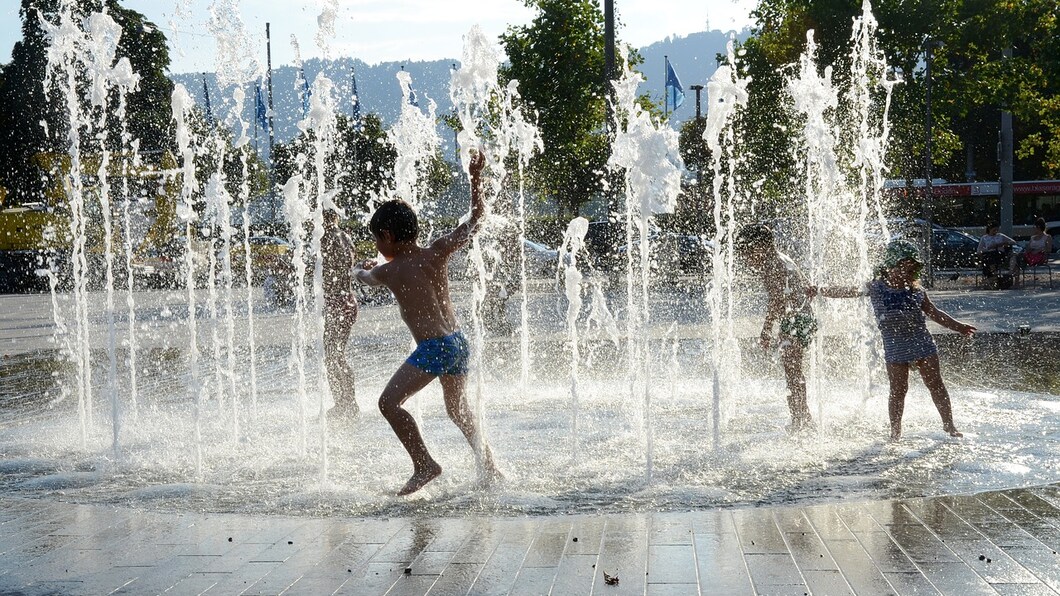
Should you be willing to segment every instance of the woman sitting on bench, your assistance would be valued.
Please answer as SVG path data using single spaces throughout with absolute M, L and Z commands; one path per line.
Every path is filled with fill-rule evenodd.
M 1006 235 L 1000 233 L 998 224 L 994 222 L 989 222 L 986 227 L 986 234 L 981 236 L 977 251 L 983 263 L 983 275 L 989 278 L 997 277 L 999 287 L 1003 285 L 1007 287 L 1011 286 L 1011 281 L 1017 270 L 1017 260 L 1011 248 L 1017 243 Z M 1008 261 L 1008 273 L 1002 273 L 1001 268 Z
M 1046 223 L 1044 219 L 1040 217 L 1035 222 L 1036 232 L 1028 241 L 1024 247 L 1023 256 L 1025 264 L 1029 267 L 1034 267 L 1045 264 L 1048 261 L 1053 250 L 1053 240 L 1051 236 L 1045 232 L 1046 228 Z

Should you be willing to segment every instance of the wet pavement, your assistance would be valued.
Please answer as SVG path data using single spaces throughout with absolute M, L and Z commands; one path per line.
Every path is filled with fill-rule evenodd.
M 966 495 L 802 506 L 696 510 L 685 512 L 539 516 L 290 517 L 279 515 L 164 513 L 123 506 L 87 505 L 6 495 L 0 498 L 0 594 L 558 594 L 1036 594 L 1060 594 L 1060 484 Z M 1036 286 L 1003 292 L 943 287 L 930 293 L 940 307 L 988 332 L 1017 335 L 1024 324 L 1032 334 L 1060 332 L 1060 291 Z M 0 352 L 7 358 L 55 349 L 50 297 L 45 295 L 0 296 Z M 137 311 L 143 345 L 166 345 L 187 307 L 181 292 L 138 292 Z M 406 342 L 391 307 L 364 308 L 357 330 L 381 343 Z M 289 341 L 289 313 L 262 310 L 256 330 L 262 345 L 285 346 Z M 691 317 L 684 333 L 693 336 L 704 322 Z M 92 321 L 102 337 L 106 322 L 98 317 Z M 547 287 L 538 298 L 548 308 Z
M 170 514 L 120 508 L 9 498 L 0 499 L 0 593 L 9 594 L 441 594 L 577 595 L 818 594 L 1060 594 L 1060 485 L 957 496 L 812 506 L 714 510 L 674 513 L 525 517 L 292 518 L 238 515 Z
M 1004 291 L 976 289 L 970 277 L 953 282 L 943 281 L 929 293 L 936 305 L 956 317 L 975 325 L 984 333 L 1016 333 L 1022 325 L 1032 332 L 1060 332 L 1060 287 L 1052 289 L 1045 283 L 1025 283 L 1023 287 Z M 52 299 L 48 294 L 0 295 L 0 358 L 56 349 Z M 137 291 L 135 295 L 138 345 L 146 349 L 186 344 L 187 295 L 181 291 Z M 652 295 L 653 334 L 688 338 L 711 337 L 709 318 L 701 290 L 678 287 L 663 287 Z M 535 337 L 565 336 L 565 303 L 561 291 L 553 289 L 549 280 L 535 280 L 532 287 L 529 309 L 533 320 Z M 408 338 L 394 305 L 362 307 L 352 341 L 375 340 L 390 344 L 398 337 L 403 344 Z M 294 317 L 290 312 L 268 307 L 263 302 L 260 289 L 254 289 L 255 340 L 259 346 L 289 346 Z M 105 348 L 109 322 L 103 314 L 105 294 L 95 291 L 89 297 L 91 317 L 89 321 L 93 347 Z M 234 307 L 234 332 L 240 339 L 248 336 L 248 311 L 244 289 L 236 292 Z M 125 291 L 118 291 L 115 296 L 115 325 L 119 338 L 127 333 L 129 317 L 125 305 Z M 736 320 L 735 331 L 739 337 L 757 337 L 761 324 L 760 313 Z M 842 333 L 842 328 L 828 320 L 826 308 L 818 307 L 824 333 Z M 469 289 L 458 283 L 454 288 L 454 304 L 470 305 Z M 198 296 L 198 319 L 209 318 L 203 296 Z M 514 300 L 508 304 L 509 318 L 516 322 L 519 305 Z M 69 296 L 59 296 L 60 309 L 69 310 Z M 610 300 L 614 304 L 625 300 L 624 293 L 616 291 Z M 929 323 L 934 333 L 949 333 L 933 323 Z M 203 338 L 208 336 L 210 328 L 204 324 L 199 328 Z M 675 331 L 668 328 L 674 320 L 682 323 Z

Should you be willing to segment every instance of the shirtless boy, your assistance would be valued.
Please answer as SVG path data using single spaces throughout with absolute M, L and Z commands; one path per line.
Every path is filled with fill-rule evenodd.
M 379 399 L 379 408 L 411 457 L 414 467 L 413 475 L 397 494 L 401 496 L 415 492 L 440 475 L 443 469 L 430 455 L 414 419 L 402 404 L 437 377 L 441 383 L 447 413 L 479 456 L 488 480 L 500 478 L 489 448 L 483 440 L 480 454 L 478 431 L 465 397 L 466 376 L 468 371 L 469 344 L 460 330 L 453 308 L 448 285 L 448 262 L 454 252 L 469 242 L 486 212 L 480 180 L 485 158 L 481 152 L 473 152 L 470 166 L 471 184 L 471 215 L 467 221 L 425 247 L 417 244 L 418 221 L 415 213 L 407 203 L 395 199 L 380 205 L 369 224 L 378 251 L 387 261 L 383 263 L 368 261 L 354 270 L 357 280 L 369 285 L 385 285 L 394 294 L 403 319 L 417 344 L 417 348 L 392 376 Z

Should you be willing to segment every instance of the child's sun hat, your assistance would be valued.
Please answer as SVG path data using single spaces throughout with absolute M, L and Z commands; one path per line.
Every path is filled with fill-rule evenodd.
M 887 268 L 891 268 L 895 267 L 901 262 L 907 260 L 911 260 L 918 264 L 923 265 L 923 261 L 920 255 L 918 248 L 910 242 L 903 240 L 893 240 L 887 244 L 882 265 Z

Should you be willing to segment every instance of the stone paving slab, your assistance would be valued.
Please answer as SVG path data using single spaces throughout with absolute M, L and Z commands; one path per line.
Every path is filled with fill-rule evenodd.
M 1060 594 L 1060 484 L 971 495 L 789 507 L 708 510 L 685 512 L 534 517 L 396 518 L 300 518 L 218 514 L 163 513 L 97 505 L 82 505 L 6 497 L 0 499 L 0 594 L 155 594 L 554 595 L 877 594 L 990 594 L 1019 595 Z

